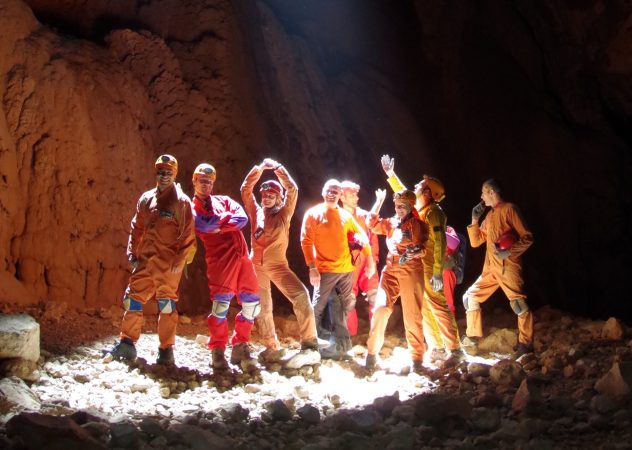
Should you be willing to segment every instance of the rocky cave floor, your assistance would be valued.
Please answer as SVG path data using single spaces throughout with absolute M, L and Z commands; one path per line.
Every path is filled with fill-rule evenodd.
M 40 324 L 42 355 L 35 372 L 27 377 L 25 386 L 18 378 L 4 378 L 1 382 L 24 385 L 30 407 L 12 405 L 0 396 L 0 448 L 130 448 L 320 449 L 519 448 L 525 449 L 592 448 L 632 448 L 632 367 L 632 330 L 616 319 L 601 321 L 580 319 L 546 307 L 536 311 L 536 352 L 515 361 L 507 354 L 515 341 L 515 317 L 500 308 L 485 316 L 488 324 L 494 324 L 477 352 L 457 367 L 443 370 L 429 365 L 427 374 L 421 375 L 407 372 L 408 353 L 402 334 L 390 334 L 382 352 L 379 370 L 369 374 L 363 368 L 366 334 L 357 335 L 351 358 L 343 361 L 323 361 L 320 365 L 293 370 L 258 365 L 216 373 L 209 367 L 210 353 L 205 346 L 207 332 L 204 316 L 181 316 L 175 352 L 177 367 L 156 366 L 157 349 L 156 322 L 148 316 L 138 346 L 139 361 L 129 364 L 104 359 L 100 350 L 115 343 L 121 312 L 116 307 L 78 313 L 50 307 L 15 311 L 5 306 L 3 312 L 30 313 Z M 282 344 L 291 350 L 299 348 L 294 320 L 278 319 Z M 254 339 L 254 353 L 264 350 Z M 361 333 L 367 325 L 361 322 Z

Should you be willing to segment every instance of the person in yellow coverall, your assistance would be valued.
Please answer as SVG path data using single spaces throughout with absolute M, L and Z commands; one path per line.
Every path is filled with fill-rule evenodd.
M 173 350 L 178 320 L 176 305 L 178 298 L 178 288 L 184 266 L 192 261 L 196 250 L 195 232 L 190 198 L 174 183 L 178 170 L 177 160 L 172 155 L 162 155 L 155 161 L 156 177 L 156 187 L 142 194 L 137 204 L 136 213 L 131 222 L 131 230 L 128 243 L 127 254 L 133 269 L 123 300 L 125 311 L 121 326 L 121 341 L 107 352 L 115 359 L 135 360 L 136 356 L 135 342 L 139 339 L 143 322 L 143 304 L 155 297 L 159 305 L 158 334 L 160 343 L 157 364 L 174 364 Z
M 438 203 L 446 196 L 442 183 L 435 178 L 424 175 L 423 179 L 415 186 L 416 206 L 420 219 L 429 226 L 429 238 L 423 258 L 424 266 L 424 299 L 423 316 L 425 337 L 430 351 L 428 357 L 431 362 L 440 361 L 440 365 L 444 367 L 456 365 L 465 357 L 459 344 L 458 330 L 454 314 L 449 310 L 443 290 L 443 280 L 444 258 L 446 247 L 446 216 Z M 382 166 L 388 177 L 388 182 L 395 193 L 406 188 L 394 172 L 394 159 L 387 155 L 383 155 L 381 160 Z M 445 353 L 444 349 L 450 353 Z
M 387 323 L 393 311 L 393 307 L 398 297 L 401 298 L 402 311 L 406 337 L 413 364 L 413 370 L 418 371 L 422 369 L 423 357 L 425 350 L 422 319 L 423 286 L 423 265 L 422 256 L 428 240 L 428 225 L 420 220 L 417 212 L 414 208 L 416 195 L 410 190 L 403 190 L 394 194 L 395 217 L 389 218 L 381 218 L 374 214 L 371 223 L 371 229 L 374 233 L 386 235 L 388 251 L 386 263 L 381 275 L 367 345 L 368 350 L 365 366 L 368 370 L 375 369 L 376 357 L 383 345 Z
M 494 178 L 483 182 L 481 196 L 482 202 L 476 205 L 472 212 L 472 221 L 467 230 L 472 248 L 486 243 L 486 254 L 482 273 L 470 288 L 462 295 L 466 313 L 467 327 L 463 345 L 474 347 L 483 335 L 480 304 L 485 301 L 500 287 L 508 298 L 512 309 L 517 316 L 518 328 L 518 341 L 514 350 L 516 358 L 533 351 L 533 316 L 527 303 L 522 274 L 521 256 L 532 244 L 534 239 L 532 234 L 526 227 L 516 206 L 502 200 L 500 184 Z M 508 248 L 497 248 L 497 244 L 510 235 L 514 236 Z M 479 226 L 479 221 L 485 211 L 486 206 L 492 208 Z
M 273 303 L 271 293 L 271 281 L 292 304 L 299 326 L 301 341 L 301 351 L 283 362 L 285 367 L 294 368 L 315 364 L 320 361 L 314 313 L 310 303 L 308 290 L 293 271 L 289 268 L 286 253 L 288 245 L 290 222 L 295 210 L 298 196 L 298 187 L 284 166 L 267 157 L 262 163 L 254 166 L 247 175 L 241 187 L 241 196 L 251 224 L 251 256 L 258 279 L 261 310 L 255 321 L 266 348 L 259 356 L 262 362 L 273 362 L 281 360 L 285 353 L 277 339 L 273 317 Z M 273 170 L 279 181 L 273 180 L 264 181 L 260 186 L 261 206 L 257 203 L 253 190 L 265 170 Z
M 314 290 L 312 302 L 317 329 L 321 338 L 324 338 L 321 322 L 324 311 L 331 293 L 336 288 L 338 295 L 334 296 L 333 309 L 333 321 L 335 341 L 320 351 L 323 358 L 342 358 L 352 347 L 345 316 L 355 307 L 355 297 L 352 292 L 354 271 L 350 250 L 350 242 L 361 245 L 367 259 L 367 277 L 371 277 L 375 269 L 368 238 L 360 226 L 349 213 L 338 205 L 342 191 L 341 182 L 330 178 L 325 184 L 322 190 L 323 202 L 309 209 L 304 216 L 301 231 L 301 245 L 306 264 L 309 268 L 309 278 Z

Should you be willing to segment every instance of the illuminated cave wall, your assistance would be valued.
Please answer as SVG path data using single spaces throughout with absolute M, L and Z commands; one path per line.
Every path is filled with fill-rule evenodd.
M 368 208 L 374 188 L 383 183 L 378 155 L 391 152 L 403 179 L 411 185 L 427 172 L 446 181 L 449 222 L 462 230 L 479 195 L 481 182 L 492 175 L 504 182 L 508 197 L 520 206 L 537 239 L 524 261 L 533 306 L 547 303 L 582 314 L 632 316 L 624 279 L 630 271 L 630 104 L 631 37 L 627 25 L 632 7 L 625 2 L 548 2 L 546 7 L 526 2 L 465 2 L 332 0 L 142 1 L 0 1 L 0 178 L 0 302 L 63 301 L 77 307 L 107 306 L 118 302 L 127 278 L 124 252 L 128 225 L 137 198 L 153 181 L 151 163 L 160 152 L 169 151 L 181 160 L 180 182 L 190 191 L 190 172 L 199 161 L 210 161 L 220 170 L 216 191 L 235 196 L 246 170 L 266 155 L 284 161 L 299 183 L 301 192 L 289 258 L 304 277 L 297 238 L 302 211 L 317 199 L 323 181 L 330 176 L 356 178 L 365 188 L 361 202 Z M 182 310 L 204 309 L 206 302 L 201 254 L 182 288 Z M 482 264 L 481 252 L 471 251 L 465 283 L 473 281 Z

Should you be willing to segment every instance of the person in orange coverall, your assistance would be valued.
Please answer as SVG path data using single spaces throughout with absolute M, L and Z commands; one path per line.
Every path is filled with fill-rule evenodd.
M 472 247 L 478 247 L 486 242 L 486 254 L 482 273 L 470 288 L 462 295 L 466 313 L 467 327 L 463 345 L 474 347 L 482 336 L 482 319 L 480 305 L 485 301 L 500 287 L 508 298 L 512 309 L 517 316 L 518 328 L 518 341 L 515 349 L 515 358 L 533 351 L 533 316 L 526 301 L 526 296 L 523 287 L 521 256 L 533 243 L 533 235 L 526 227 L 516 206 L 502 200 L 500 183 L 493 179 L 489 179 L 482 184 L 481 202 L 474 207 L 472 213 L 472 221 L 467 229 Z M 497 248 L 497 242 L 509 235 L 513 235 L 513 245 L 505 249 Z M 480 226 L 479 221 L 485 211 L 485 207 L 492 207 Z
M 228 368 L 224 353 L 228 342 L 228 329 L 227 316 L 232 298 L 236 296 L 241 308 L 235 319 L 233 335 L 231 339 L 232 350 L 230 360 L 232 364 L 249 364 L 253 361 L 251 357 L 249 344 L 252 326 L 260 310 L 259 288 L 254 267 L 248 253 L 247 245 L 241 230 L 246 224 L 248 219 L 244 210 L 239 204 L 227 196 L 219 195 L 211 195 L 216 177 L 216 170 L 211 164 L 203 163 L 197 166 L 193 174 L 193 183 L 195 194 L 193 201 L 195 226 L 195 232 L 204 244 L 208 284 L 213 308 L 207 320 L 210 338 L 207 345 L 212 351 L 211 368 L 220 370 Z
M 136 356 L 135 342 L 139 339 L 143 322 L 143 305 L 155 296 L 159 305 L 158 334 L 160 343 L 157 364 L 174 364 L 173 350 L 178 320 L 176 305 L 178 298 L 178 289 L 184 265 L 192 261 L 196 248 L 193 217 L 189 197 L 174 183 L 178 169 L 178 162 L 173 156 L 165 154 L 160 156 L 155 162 L 156 176 L 156 188 L 143 193 L 138 201 L 135 215 L 131 222 L 131 230 L 128 243 L 127 254 L 133 269 L 123 300 L 125 311 L 121 326 L 121 340 L 111 350 L 105 351 L 117 359 L 135 360 Z
M 424 175 L 423 179 L 415 186 L 416 206 L 420 219 L 429 226 L 429 236 L 426 251 L 423 257 L 424 267 L 424 302 L 423 315 L 425 336 L 429 351 L 428 359 L 433 363 L 439 361 L 443 367 L 456 365 L 465 357 L 460 347 L 457 324 L 454 315 L 448 308 L 443 285 L 443 269 L 446 245 L 446 215 L 438 204 L 445 196 L 443 184 L 435 178 Z M 385 154 L 381 160 L 383 169 L 388 176 L 388 183 L 395 192 L 406 188 L 394 172 L 394 160 Z M 450 354 L 445 355 L 446 348 Z
M 367 235 L 370 243 L 374 265 L 377 267 L 379 260 L 379 244 L 377 236 L 371 232 L 368 226 L 368 222 L 370 218 L 370 214 L 378 212 L 383 202 L 385 194 L 383 190 L 376 192 L 377 199 L 370 212 L 358 207 L 360 186 L 356 183 L 348 180 L 341 182 L 342 190 L 340 201 L 344 209 L 349 212 Z M 360 291 L 366 294 L 366 299 L 369 305 L 369 322 L 373 313 L 371 311 L 375 303 L 375 298 L 379 281 L 377 269 L 371 277 L 367 277 L 367 263 L 366 258 L 360 250 L 353 250 L 352 256 L 355 267 L 353 285 L 353 295 L 357 298 Z M 358 329 L 358 319 L 355 307 L 349 313 L 347 317 L 347 324 L 350 336 L 356 336 Z
M 286 255 L 288 245 L 290 222 L 295 210 L 298 196 L 298 187 L 282 164 L 266 157 L 262 163 L 253 167 L 247 175 L 241 187 L 242 199 L 251 224 L 251 254 L 258 280 L 261 303 L 261 311 L 256 320 L 256 324 L 260 331 L 266 350 L 259 355 L 262 362 L 273 362 L 281 360 L 285 352 L 281 348 L 276 335 L 273 317 L 273 305 L 271 293 L 271 281 L 292 304 L 299 326 L 301 341 L 301 351 L 283 362 L 286 368 L 296 368 L 317 363 L 320 359 L 314 315 L 307 288 L 289 267 Z M 280 182 L 273 180 L 264 181 L 260 187 L 261 205 L 257 204 L 253 190 L 265 170 L 273 170 Z
M 360 226 L 348 212 L 338 206 L 342 191 L 341 182 L 330 178 L 325 184 L 322 190 L 324 202 L 309 209 L 304 216 L 301 231 L 301 245 L 306 264 L 309 268 L 309 278 L 314 290 L 312 302 L 317 329 L 322 339 L 324 337 L 321 323 L 323 314 L 331 293 L 336 288 L 338 295 L 334 296 L 333 309 L 333 321 L 335 341 L 329 346 L 321 350 L 321 357 L 326 358 L 340 358 L 351 349 L 352 345 L 346 322 L 346 316 L 355 306 L 355 297 L 352 291 L 354 270 L 350 250 L 350 240 L 361 246 L 367 258 L 367 277 L 371 277 L 375 269 L 368 238 Z
M 423 262 L 422 257 L 428 238 L 428 225 L 420 220 L 417 212 L 414 208 L 416 197 L 411 190 L 403 190 L 394 194 L 395 217 L 382 219 L 375 214 L 371 223 L 371 229 L 374 233 L 386 235 L 388 251 L 386 263 L 381 275 L 367 345 L 366 369 L 373 370 L 376 364 L 376 356 L 382 347 L 388 320 L 392 313 L 395 302 L 400 296 L 407 343 L 412 356 L 413 370 L 417 371 L 422 370 L 423 358 L 425 351 L 422 317 L 422 307 L 424 286 L 423 281 Z

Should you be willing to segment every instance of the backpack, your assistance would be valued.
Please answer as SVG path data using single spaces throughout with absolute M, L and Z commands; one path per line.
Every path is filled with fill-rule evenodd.
M 446 228 L 446 237 L 449 242 L 445 259 L 445 267 L 454 271 L 456 276 L 456 284 L 461 284 L 464 277 L 464 270 L 467 248 L 467 237 L 461 233 L 456 232 L 452 227 L 448 226 Z M 458 237 L 458 244 L 456 244 L 456 240 L 455 237 Z

